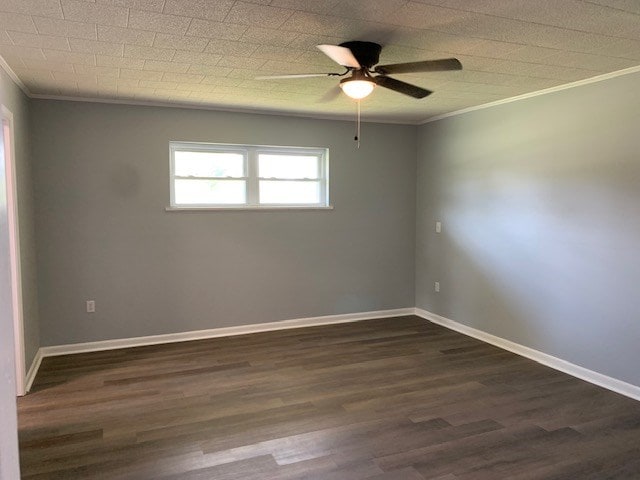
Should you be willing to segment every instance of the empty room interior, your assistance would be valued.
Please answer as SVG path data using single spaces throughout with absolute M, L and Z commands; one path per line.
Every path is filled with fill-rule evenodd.
M 0 213 L 0 479 L 217 480 L 497 480 L 640 479 L 640 2 L 631 0 L 47 0 L 0 0 L 0 103 L 2 107 Z

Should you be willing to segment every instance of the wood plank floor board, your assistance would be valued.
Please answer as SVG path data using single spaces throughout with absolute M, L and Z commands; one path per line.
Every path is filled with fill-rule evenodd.
M 30 394 L 18 400 L 22 473 L 24 479 L 185 480 L 303 480 L 491 480 L 640 479 L 640 403 L 600 388 L 463 335 L 411 316 L 378 320 L 45 358 Z

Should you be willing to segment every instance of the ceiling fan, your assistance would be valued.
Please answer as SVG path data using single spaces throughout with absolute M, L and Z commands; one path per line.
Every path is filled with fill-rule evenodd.
M 346 68 L 344 73 L 317 73 L 263 76 L 256 77 L 256 79 L 285 79 L 332 76 L 340 77 L 349 76 L 341 80 L 339 85 L 346 95 L 357 100 L 367 97 L 372 92 L 375 86 L 379 86 L 419 99 L 423 98 L 434 92 L 390 77 L 387 74 L 396 74 L 441 71 L 461 70 L 462 66 L 459 60 L 454 58 L 382 65 L 377 65 L 382 47 L 378 43 L 363 41 L 350 41 L 335 45 L 317 45 L 317 48 L 338 64 Z

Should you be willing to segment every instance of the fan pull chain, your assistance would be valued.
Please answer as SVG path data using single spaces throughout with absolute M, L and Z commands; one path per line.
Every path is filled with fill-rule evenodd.
M 354 138 L 354 139 L 357 143 L 357 147 L 359 150 L 360 146 L 360 142 L 361 122 L 361 111 L 360 100 L 356 100 L 357 106 L 357 113 L 356 130 L 356 134 Z

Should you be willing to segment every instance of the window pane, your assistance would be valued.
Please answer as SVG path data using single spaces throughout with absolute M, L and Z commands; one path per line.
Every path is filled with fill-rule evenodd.
M 259 154 L 259 177 L 266 178 L 300 179 L 305 178 L 314 179 L 318 179 L 318 157 L 314 155 L 293 155 L 271 154 Z
M 176 204 L 188 205 L 199 204 L 241 204 L 246 202 L 245 193 L 246 189 L 244 180 L 202 180 L 176 179 L 174 192 Z
M 198 177 L 244 177 L 244 157 L 242 153 L 220 152 L 203 152 L 181 151 L 175 151 L 175 175 L 185 177 L 191 176 Z
M 259 181 L 259 187 L 260 203 L 267 204 L 316 204 L 320 203 L 320 182 L 275 181 Z

